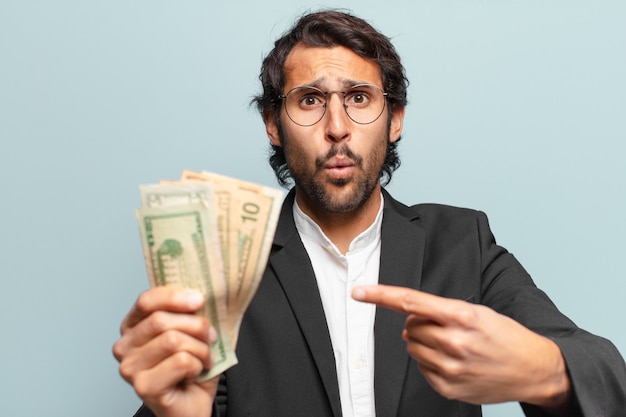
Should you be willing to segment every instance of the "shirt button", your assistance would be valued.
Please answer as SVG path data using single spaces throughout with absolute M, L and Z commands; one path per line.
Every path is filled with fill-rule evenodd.
M 355 362 L 355 368 L 357 369 L 361 369 L 363 367 L 364 363 L 365 362 L 361 359 L 357 359 Z

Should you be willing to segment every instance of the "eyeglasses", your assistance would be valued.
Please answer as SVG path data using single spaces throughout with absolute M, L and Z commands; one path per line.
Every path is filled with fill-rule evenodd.
M 357 124 L 370 124 L 377 120 L 383 112 L 388 94 L 378 87 L 370 84 L 358 84 L 345 91 L 337 90 L 323 91 L 315 87 L 309 86 L 302 86 L 293 88 L 284 95 L 280 95 L 279 99 L 284 99 L 286 113 L 293 122 L 301 126 L 311 126 L 319 122 L 325 114 L 330 94 L 335 93 L 343 95 L 343 106 L 349 118 Z

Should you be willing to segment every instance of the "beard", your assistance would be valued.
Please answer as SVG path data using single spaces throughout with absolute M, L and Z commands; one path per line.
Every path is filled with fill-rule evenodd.
M 348 213 L 359 209 L 366 203 L 379 183 L 383 166 L 389 143 L 389 129 L 383 138 L 378 138 L 376 143 L 365 157 L 354 152 L 350 148 L 345 142 L 334 143 L 325 155 L 316 157 L 313 165 L 302 150 L 281 133 L 281 138 L 288 167 L 298 189 L 302 193 L 302 197 L 308 200 L 315 207 L 324 211 L 334 213 Z M 347 158 L 355 168 L 355 173 L 349 177 L 343 178 L 327 178 L 325 164 L 332 158 L 338 155 Z

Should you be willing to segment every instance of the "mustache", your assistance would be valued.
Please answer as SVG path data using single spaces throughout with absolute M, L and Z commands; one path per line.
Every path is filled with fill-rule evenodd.
M 328 151 L 324 156 L 318 157 L 316 159 L 316 167 L 319 169 L 323 168 L 323 167 L 327 161 L 336 156 L 340 155 L 344 156 L 352 162 L 356 166 L 360 167 L 362 163 L 363 159 L 361 156 L 355 153 L 344 143 L 340 144 L 334 144 Z

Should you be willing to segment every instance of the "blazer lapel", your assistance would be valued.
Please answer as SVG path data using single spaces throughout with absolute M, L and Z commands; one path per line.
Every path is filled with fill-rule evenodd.
M 333 350 L 319 291 L 310 260 L 295 227 L 292 211 L 294 192 L 292 191 L 287 197 L 284 203 L 274 242 L 275 247 L 269 261 L 277 276 L 308 345 L 322 380 L 335 417 L 341 417 L 341 405 Z
M 424 230 L 412 221 L 418 217 L 415 211 L 393 200 L 387 192 L 383 190 L 385 202 L 381 240 L 381 256 L 379 280 L 380 284 L 408 287 L 416 289 L 420 287 L 425 241 Z M 410 360 L 406 352 L 406 344 L 401 336 L 405 321 L 405 316 L 385 308 L 377 308 L 374 328 L 375 340 L 375 403 L 377 416 L 391 416 L 397 414 L 403 383 Z

